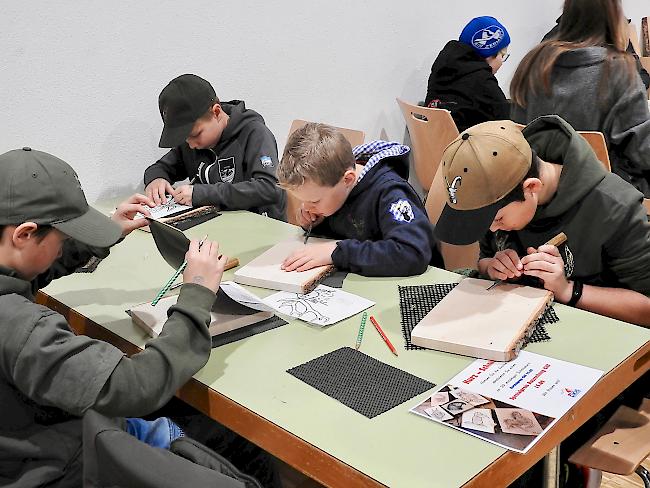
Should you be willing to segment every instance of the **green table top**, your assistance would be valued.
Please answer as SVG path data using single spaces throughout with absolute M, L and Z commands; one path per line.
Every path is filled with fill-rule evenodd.
M 373 419 L 368 419 L 286 373 L 287 369 L 344 346 L 354 346 L 359 324 L 359 315 L 324 329 L 298 321 L 213 350 L 209 362 L 194 378 L 227 397 L 385 485 L 417 487 L 452 487 L 464 484 L 500 456 L 504 449 L 409 413 L 409 409 L 428 395 L 423 394 Z M 132 323 L 125 310 L 136 304 L 151 300 L 173 272 L 158 254 L 150 234 L 136 231 L 111 250 L 111 255 L 91 274 L 79 274 L 56 281 L 46 288 L 45 292 L 90 319 L 142 348 L 148 337 Z M 367 278 L 350 274 L 345 281 L 343 289 L 376 301 L 370 310 L 400 353 L 398 358 L 393 355 L 372 327 L 366 329 L 361 349 L 366 354 L 440 385 L 466 367 L 473 359 L 435 351 L 404 351 L 400 323 L 398 285 L 458 282 L 459 275 L 430 267 L 424 275 L 407 278 Z M 650 340 L 650 330 L 560 305 L 555 305 L 560 322 L 549 327 L 552 341 L 528 345 L 529 351 L 609 371 Z M 298 228 L 247 212 L 229 212 L 187 231 L 187 236 L 199 238 L 207 233 L 210 239 L 219 241 L 224 255 L 238 257 L 243 265 L 283 238 L 303 232 Z M 273 291 L 247 287 L 260 296 L 268 296 Z M 232 270 L 225 273 L 224 280 L 232 279 Z

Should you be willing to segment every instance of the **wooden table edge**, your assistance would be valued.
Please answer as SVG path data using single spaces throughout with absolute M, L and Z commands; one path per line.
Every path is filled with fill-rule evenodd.
M 528 453 L 524 454 L 508 451 L 503 454 L 487 467 L 466 483 L 462 488 L 476 488 L 488 486 L 507 486 L 532 466 L 612 400 L 621 392 L 617 385 L 625 384 L 629 385 L 639 378 L 650 369 L 650 342 L 646 342 L 630 356 L 601 378 L 540 440 Z
M 192 378 L 175 395 L 201 412 L 232 430 L 316 481 L 326 486 L 383 487 L 379 482 L 257 414 Z M 38 291 L 35 302 L 48 307 L 64 316 L 75 333 L 111 343 L 128 355 L 140 352 L 140 348 L 111 331 L 89 319 L 42 291 Z
M 241 405 L 192 378 L 177 392 L 176 396 L 203 413 L 221 423 L 304 474 L 326 486 L 383 487 L 381 483 L 253 412 Z M 650 341 L 646 343 L 597 382 L 595 386 L 569 410 L 539 442 L 526 454 L 507 451 L 465 484 L 463 488 L 477 488 L 487 486 L 507 486 L 543 457 L 620 393 L 615 385 L 630 384 L 650 369 Z M 87 318 L 40 290 L 35 300 L 63 315 L 75 332 L 111 343 L 128 355 L 138 352 L 140 348 L 104 327 Z

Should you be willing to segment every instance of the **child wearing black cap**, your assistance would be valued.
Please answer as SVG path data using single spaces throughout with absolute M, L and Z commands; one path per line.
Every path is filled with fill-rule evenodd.
M 463 132 L 445 151 L 441 162 L 448 200 L 435 229 L 437 237 L 444 242 L 462 245 L 480 240 L 479 272 L 496 280 L 523 280 L 530 284 L 532 279 L 554 293 L 556 301 L 639 325 L 650 326 L 650 227 L 642 201 L 643 195 L 615 175 L 606 171 L 586 141 L 558 116 L 544 116 L 533 121 L 522 131 L 511 121 L 484 122 Z M 563 231 L 569 239 L 562 250 L 543 243 Z
M 510 36 L 505 27 L 493 17 L 484 16 L 472 19 L 463 29 L 458 40 L 449 41 L 441 51 L 432 66 L 425 101 L 425 106 L 444 108 L 450 111 L 459 131 L 482 122 L 509 118 L 510 109 L 505 96 L 499 86 L 495 74 L 508 57 L 507 49 L 510 43 Z
M 34 302 L 34 293 L 52 280 L 71 273 L 92 256 L 107 257 L 110 247 L 134 229 L 147 224 L 145 219 L 132 220 L 137 211 L 147 215 L 154 202 L 142 195 L 135 195 L 118 206 L 111 220 L 88 205 L 76 174 L 68 164 L 47 153 L 24 148 L 0 155 L 0 274 L 0 403 L 0 484 L 15 486 L 81 486 L 82 415 L 91 408 L 108 416 L 138 416 L 150 413 L 164 405 L 183 384 L 207 362 L 211 349 L 208 327 L 211 310 L 227 258 L 219 256 L 218 243 L 206 242 L 199 250 L 198 241 L 192 241 L 186 257 L 188 263 L 183 276 L 184 283 L 177 304 L 170 309 L 169 319 L 159 338 L 151 340 L 142 352 L 129 357 L 110 344 L 84 336 L 75 335 L 63 316 Z M 150 425 L 139 419 L 127 419 L 127 431 L 161 435 L 157 447 L 166 447 L 181 431 L 168 419 Z
M 174 79 L 164 88 L 159 97 L 159 108 L 164 125 L 159 146 L 172 149 L 159 160 L 146 169 L 144 175 L 145 192 L 157 205 L 164 201 L 166 194 L 172 195 L 178 203 L 195 206 L 214 205 L 224 210 L 249 210 L 281 220 L 286 220 L 286 194 L 278 187 L 275 172 L 278 160 L 277 147 L 274 136 L 266 126 L 262 117 L 256 112 L 246 108 L 243 101 L 221 102 L 209 82 L 193 74 L 184 74 Z M 190 178 L 190 182 L 175 189 L 170 184 Z

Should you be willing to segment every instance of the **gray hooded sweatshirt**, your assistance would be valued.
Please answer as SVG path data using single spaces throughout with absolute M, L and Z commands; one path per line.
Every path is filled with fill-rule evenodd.
M 487 233 L 480 243 L 481 258 L 492 257 L 499 249 L 512 248 L 521 256 L 525 256 L 527 247 L 538 247 L 561 231 L 568 236 L 567 244 L 561 248 L 567 277 L 581 280 L 585 284 L 632 289 L 650 297 L 650 227 L 642 201 L 642 194 L 626 183 L 618 176 L 606 171 L 591 149 L 588 143 L 558 116 L 539 117 L 524 129 L 524 136 L 542 160 L 563 165 L 557 191 L 548 204 L 539 206 L 532 220 L 522 231 Z
M 526 125 L 538 116 L 557 114 L 577 130 L 602 132 L 606 140 L 613 171 L 645 194 L 650 198 L 650 113 L 648 107 L 648 95 L 638 73 L 634 73 L 632 85 L 622 74 L 623 67 L 620 60 L 607 61 L 607 50 L 603 47 L 590 47 L 572 50 L 561 55 L 552 71 L 551 80 L 551 94 L 528 94 L 525 108 L 514 105 L 512 111 L 512 120 Z
M 11 269 L 0 266 L 0 486 L 22 487 L 35 486 L 81 486 L 81 448 L 82 436 L 81 417 L 90 407 L 108 416 L 138 416 L 147 414 L 164 405 L 187 380 L 207 362 L 211 349 L 208 325 L 215 294 L 207 288 L 193 284 L 183 285 L 177 304 L 169 310 L 169 319 L 160 336 L 148 343 L 143 351 L 128 358 L 117 348 L 107 343 L 74 334 L 63 316 L 43 306 L 34 303 L 34 293 L 53 279 L 70 273 L 94 254 L 107 255 L 107 250 L 93 250 L 72 241 L 66 241 L 62 258 L 47 272 L 31 282 L 23 280 Z

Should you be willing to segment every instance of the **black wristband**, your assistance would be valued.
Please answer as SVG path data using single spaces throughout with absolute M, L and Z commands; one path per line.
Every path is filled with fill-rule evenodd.
M 573 280 L 573 287 L 572 294 L 570 299 L 567 303 L 568 306 L 574 307 L 580 299 L 582 295 L 583 291 L 583 283 L 578 280 Z

